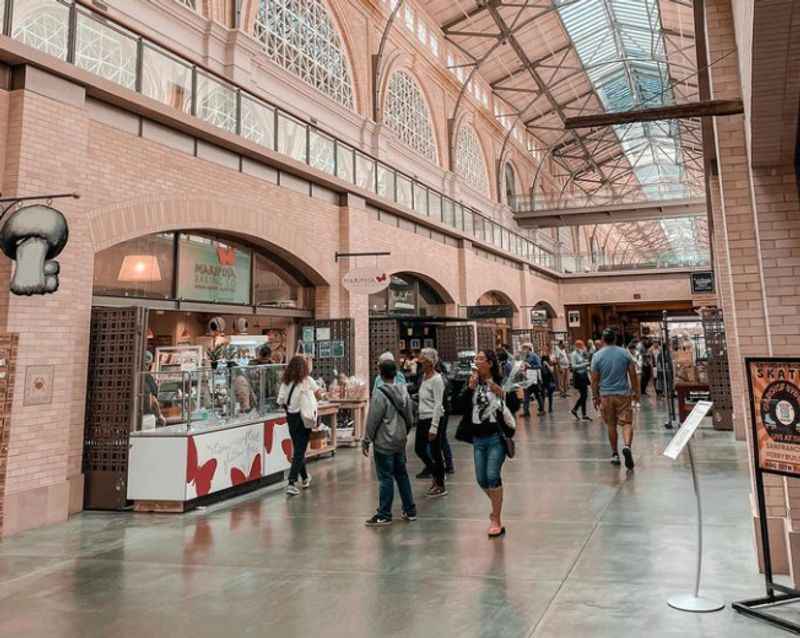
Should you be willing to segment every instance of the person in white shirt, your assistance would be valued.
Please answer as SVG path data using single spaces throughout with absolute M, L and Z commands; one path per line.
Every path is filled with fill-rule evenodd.
M 282 381 L 278 394 L 277 403 L 286 410 L 289 429 L 293 447 L 293 454 L 286 492 L 288 496 L 297 496 L 300 492 L 295 484 L 299 476 L 303 489 L 309 489 L 311 482 L 311 477 L 307 474 L 305 457 L 310 438 L 310 428 L 305 425 L 301 416 L 301 398 L 304 393 L 311 393 L 315 399 L 321 398 L 322 392 L 316 382 L 309 375 L 307 360 L 302 356 L 298 355 L 291 359 L 284 373 Z
M 443 378 L 435 369 L 438 359 L 438 352 L 432 348 L 423 348 L 418 359 L 422 371 L 421 376 L 422 380 L 419 389 L 419 416 L 415 444 L 415 451 L 426 467 L 430 469 L 433 479 L 433 484 L 426 494 L 430 497 L 446 496 L 445 477 L 445 468 L 442 447 L 442 433 L 445 428 L 440 428 L 440 422 L 444 415 L 444 400 L 445 384 Z
M 567 393 L 569 386 L 570 360 L 565 347 L 564 341 L 561 339 L 555 349 L 554 356 L 556 362 L 558 378 L 558 384 L 561 398 L 567 397 Z

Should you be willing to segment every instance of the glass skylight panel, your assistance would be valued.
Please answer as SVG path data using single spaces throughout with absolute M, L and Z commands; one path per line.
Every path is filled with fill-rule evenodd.
M 438 40 L 431 31 L 429 34 L 429 40 L 430 48 L 434 55 L 438 57 L 439 51 L 439 45 Z
M 414 12 L 412 8 L 407 5 L 406 4 L 404 12 L 405 24 L 407 28 L 413 32 L 414 30 Z

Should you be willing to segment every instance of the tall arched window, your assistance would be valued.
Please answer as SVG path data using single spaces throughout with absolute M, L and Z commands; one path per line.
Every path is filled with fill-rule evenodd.
M 458 130 L 455 148 L 456 172 L 461 175 L 467 184 L 476 190 L 486 195 L 489 193 L 487 172 L 482 150 L 476 132 L 472 126 L 464 124 Z
M 436 162 L 436 151 L 430 113 L 421 91 L 414 79 L 404 71 L 397 71 L 392 76 L 388 85 L 384 108 L 384 120 L 387 126 L 398 135 L 403 142 L 433 162 Z
M 254 35 L 263 45 L 268 56 L 276 63 L 327 95 L 343 106 L 352 109 L 354 105 L 352 85 L 347 62 L 339 35 L 322 0 L 261 0 L 255 22 Z
M 512 206 L 514 197 L 516 192 L 516 180 L 513 167 L 510 162 L 506 162 L 504 169 L 504 173 L 506 202 L 509 206 Z

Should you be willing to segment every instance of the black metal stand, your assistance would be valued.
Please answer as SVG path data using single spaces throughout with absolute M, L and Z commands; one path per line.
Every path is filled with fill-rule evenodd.
M 665 310 L 662 316 L 662 336 L 661 353 L 662 367 L 661 365 L 663 387 L 668 409 L 667 414 L 667 422 L 663 425 L 667 429 L 673 429 L 674 425 L 677 420 L 677 414 L 674 402 L 675 389 L 674 386 L 674 376 L 670 346 L 670 340 L 668 316 Z
M 796 477 L 796 475 L 778 471 L 765 470 L 761 467 L 755 410 L 756 410 L 752 389 L 751 359 L 745 359 L 745 365 L 747 370 L 748 386 L 750 391 L 751 427 L 753 447 L 753 456 L 761 538 L 763 553 L 766 596 L 732 603 L 732 608 L 742 614 L 756 618 L 793 633 L 800 635 L 800 624 L 766 613 L 771 608 L 800 600 L 800 591 L 774 582 L 773 575 L 764 484 L 764 474 L 771 474 Z

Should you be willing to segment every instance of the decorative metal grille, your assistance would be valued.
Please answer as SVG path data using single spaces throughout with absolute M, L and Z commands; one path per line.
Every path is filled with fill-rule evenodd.
M 349 109 L 354 107 L 351 78 L 339 35 L 322 0 L 261 0 L 255 22 L 254 35 L 263 45 L 268 56 L 276 63 Z
M 0 339 L 0 358 L 6 363 L 2 368 L 3 375 L 0 379 L 0 531 L 3 525 L 5 486 L 10 428 L 11 409 L 13 398 L 16 359 L 18 340 L 18 334 L 1 334 Z
M 27 45 L 64 60 L 67 56 L 67 50 L 69 19 L 69 8 L 68 4 L 59 0 L 42 0 L 32 3 L 15 3 L 13 19 L 12 37 Z
M 399 325 L 397 320 L 393 319 L 371 319 L 369 323 L 369 347 L 370 367 L 373 372 L 377 374 L 377 365 L 378 357 L 383 353 L 388 351 L 393 353 L 397 361 L 399 358 Z
M 388 127 L 397 134 L 401 141 L 431 161 L 436 163 L 436 151 L 430 114 L 419 86 L 411 76 L 403 71 L 398 71 L 393 74 L 388 86 L 384 111 L 384 120 Z
M 706 347 L 708 352 L 707 365 L 706 369 L 711 399 L 714 403 L 713 414 L 714 428 L 722 430 L 733 430 L 733 407 L 731 389 L 729 365 L 727 353 L 726 336 L 722 310 L 717 308 L 703 309 L 702 316 Z
M 455 149 L 456 157 L 456 171 L 470 187 L 488 196 L 488 177 L 483 152 L 477 134 L 472 126 L 464 123 L 458 130 Z
M 129 89 L 135 89 L 136 80 L 137 43 L 133 37 L 115 28 L 101 24 L 93 17 L 80 11 L 77 18 L 75 65 Z
M 439 350 L 439 355 L 442 360 L 449 362 L 454 362 L 458 360 L 458 352 L 474 350 L 475 340 L 474 326 L 468 325 L 442 326 L 436 328 L 437 343 Z
M 135 401 L 138 387 L 137 372 L 142 368 L 144 327 L 146 319 L 146 308 L 92 308 L 84 441 L 83 467 L 85 475 L 85 508 L 90 509 L 120 509 L 126 506 L 129 435 L 136 410 Z
M 196 10 L 196 0 L 177 0 L 179 4 L 183 4 L 183 5 L 192 9 Z
M 305 322 L 300 326 L 298 334 L 302 334 L 303 327 L 324 328 L 330 328 L 330 341 L 343 341 L 345 350 L 344 357 L 330 358 L 320 358 L 318 342 L 314 358 L 314 377 L 319 372 L 328 383 L 334 376 L 334 370 L 338 373 L 344 373 L 349 376 L 353 374 L 354 368 L 354 350 L 355 346 L 354 335 L 354 319 L 332 319 L 330 320 L 318 320 Z
M 494 350 L 496 347 L 495 341 L 496 339 L 496 330 L 494 326 L 477 325 L 477 351 Z

